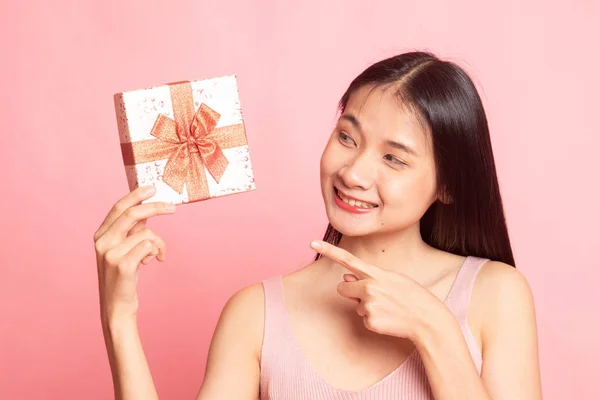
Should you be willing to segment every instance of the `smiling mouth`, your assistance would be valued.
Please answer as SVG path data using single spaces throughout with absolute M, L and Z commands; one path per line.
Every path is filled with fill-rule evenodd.
M 336 188 L 334 187 L 335 194 L 339 199 L 345 203 L 350 205 L 350 206 L 359 208 L 364 209 L 371 209 L 376 208 L 379 206 L 378 205 L 361 201 L 350 198 L 345 195 L 340 191 Z

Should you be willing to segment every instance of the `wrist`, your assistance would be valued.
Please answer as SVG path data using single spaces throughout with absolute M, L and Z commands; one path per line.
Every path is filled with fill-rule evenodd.
M 104 332 L 107 339 L 112 340 L 112 338 L 117 337 L 127 332 L 137 331 L 137 320 L 135 316 L 106 316 L 102 318 L 102 327 Z
M 137 314 L 123 307 L 114 306 L 110 307 L 100 307 L 100 314 L 102 325 L 109 328 L 116 327 L 124 325 L 128 325 L 135 324 L 137 320 Z

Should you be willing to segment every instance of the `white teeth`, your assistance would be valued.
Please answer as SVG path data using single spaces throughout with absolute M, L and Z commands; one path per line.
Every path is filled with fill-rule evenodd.
M 358 201 L 353 199 L 349 199 L 345 197 L 338 191 L 338 194 L 341 199 L 346 203 L 352 206 L 354 206 L 362 208 L 374 208 L 375 206 L 371 204 Z

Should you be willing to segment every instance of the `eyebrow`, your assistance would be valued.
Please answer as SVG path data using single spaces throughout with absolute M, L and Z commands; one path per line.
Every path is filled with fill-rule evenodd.
M 391 147 L 405 152 L 416 156 L 418 155 L 416 151 L 411 147 L 403 143 L 391 140 L 385 140 L 386 144 Z M 346 120 L 355 127 L 359 132 L 364 133 L 362 126 L 356 117 L 351 114 L 344 114 L 340 116 L 340 120 Z

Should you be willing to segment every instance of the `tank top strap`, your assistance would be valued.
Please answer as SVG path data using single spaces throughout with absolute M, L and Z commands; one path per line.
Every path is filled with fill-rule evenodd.
M 287 337 L 290 333 L 291 327 L 289 324 L 284 295 L 283 279 L 283 275 L 277 275 L 262 281 L 265 300 L 265 321 L 264 326 L 265 342 L 274 343 L 278 344 L 278 338 Z
M 471 297 L 476 277 L 482 267 L 489 259 L 470 256 L 465 259 L 465 260 L 457 275 L 445 302 L 446 306 L 450 309 L 457 319 L 461 323 L 466 321 L 468 313 Z
M 267 391 L 270 379 L 280 369 L 284 367 L 281 365 L 282 355 L 286 350 L 290 348 L 290 340 L 293 341 L 293 332 L 290 324 L 285 306 L 283 279 L 282 275 L 277 275 L 264 280 L 262 282 L 264 294 L 264 327 L 263 340 L 261 354 L 261 391 Z
M 283 285 L 283 278 L 281 275 L 277 275 L 264 280 L 262 282 L 265 300 L 265 317 L 273 320 L 277 320 L 285 315 L 286 311 L 285 307 Z

